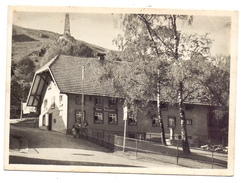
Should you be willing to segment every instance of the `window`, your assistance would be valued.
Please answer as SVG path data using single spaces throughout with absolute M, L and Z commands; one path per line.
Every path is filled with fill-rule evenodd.
M 82 111 L 80 110 L 76 110 L 75 113 L 75 121 L 79 123 L 81 123 L 82 119 Z M 84 116 L 85 118 L 85 113 Z
M 77 97 L 76 95 L 76 104 L 81 105 L 82 103 L 82 95 L 78 95 Z M 84 102 L 85 104 L 85 99 Z
M 103 123 L 103 112 L 94 112 L 94 123 Z
M 161 110 L 168 110 L 168 103 L 166 102 L 160 102 L 160 106 Z
M 103 101 L 101 97 L 95 97 L 95 105 L 98 105 L 99 106 L 103 104 Z
M 51 109 L 54 109 L 55 107 L 55 99 L 54 95 L 51 99 Z
M 117 120 L 117 114 L 115 113 L 109 113 L 108 119 L 108 123 L 111 124 L 117 124 L 118 123 Z
M 108 99 L 109 107 L 116 107 L 117 105 L 117 99 L 115 98 L 110 98 Z
M 129 133 L 128 136 L 130 138 L 135 138 L 135 134 Z
M 135 125 L 133 126 L 137 125 L 137 118 L 136 120 L 137 116 L 138 115 L 134 114 L 131 110 L 129 113 L 128 111 L 128 124 L 131 125 Z
M 138 110 L 136 106 L 134 105 L 130 105 L 128 108 L 127 117 L 128 125 L 136 126 L 137 124 L 137 116 Z
M 42 124 L 44 127 L 46 124 L 46 118 L 44 114 L 43 116 L 43 117 L 42 121 L 43 119 Z
M 152 126 L 157 127 L 158 126 L 159 128 L 160 124 L 157 117 L 153 117 L 152 120 Z
M 175 128 L 176 126 L 176 117 L 173 117 L 169 116 L 168 119 L 168 127 L 171 128 Z
M 63 106 L 63 95 L 59 95 L 59 105 L 60 107 Z
M 59 116 L 63 116 L 63 110 L 60 110 L 59 112 Z
M 192 119 L 186 119 L 186 124 L 188 125 L 192 125 Z
M 47 110 L 48 105 L 47 107 L 48 103 L 48 100 L 46 98 L 44 101 L 44 110 Z
M 193 109 L 193 105 L 187 104 L 185 104 L 185 110 L 192 110 Z

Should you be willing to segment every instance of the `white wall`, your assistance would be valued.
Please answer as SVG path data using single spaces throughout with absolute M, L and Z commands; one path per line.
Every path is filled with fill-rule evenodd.
M 52 129 L 57 130 L 63 130 L 67 128 L 67 110 L 68 98 L 66 94 L 61 94 L 59 89 L 55 83 L 51 81 L 44 95 L 42 104 L 41 105 L 41 113 L 39 117 L 39 126 L 43 126 L 43 116 L 45 116 L 45 122 L 46 120 L 45 126 L 48 126 L 49 116 L 50 112 L 52 115 Z M 54 102 L 54 108 L 51 108 L 52 100 L 53 97 L 55 97 Z M 60 95 L 62 95 L 62 104 L 60 104 L 60 98 L 59 100 Z M 47 100 L 47 104 L 45 107 L 44 104 L 45 100 Z

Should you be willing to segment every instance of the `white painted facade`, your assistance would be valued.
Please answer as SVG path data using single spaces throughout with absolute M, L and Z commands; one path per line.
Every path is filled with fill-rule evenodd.
M 60 91 L 55 83 L 51 81 L 48 86 L 44 95 L 42 96 L 44 97 L 41 104 L 41 113 L 39 117 L 39 126 L 50 126 L 50 120 L 51 120 L 52 126 L 51 124 L 51 129 L 61 131 L 65 131 L 67 128 L 67 114 L 68 96 L 65 94 L 60 94 Z M 52 117 L 52 120 L 50 118 Z

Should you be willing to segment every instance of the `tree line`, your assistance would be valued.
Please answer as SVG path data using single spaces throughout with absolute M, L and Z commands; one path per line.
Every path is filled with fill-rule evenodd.
M 106 62 L 105 71 L 101 79 L 111 79 L 115 87 L 117 93 L 121 93 L 126 98 L 126 102 L 132 105 L 147 106 L 154 96 L 158 96 L 157 101 L 167 101 L 172 104 L 178 104 L 180 117 L 182 146 L 184 154 L 191 154 L 187 137 L 186 121 L 184 103 L 198 98 L 201 103 L 209 104 L 217 107 L 212 111 L 218 119 L 223 130 L 227 133 L 228 125 L 229 93 L 230 67 L 230 56 L 212 56 L 210 50 L 213 40 L 209 39 L 209 34 L 200 35 L 196 33 L 184 33 L 177 27 L 181 24 L 186 24 L 191 25 L 193 22 L 193 16 L 175 15 L 136 14 L 123 14 L 115 22 L 116 26 L 122 30 L 124 34 L 119 34 L 112 42 L 118 46 L 120 52 L 117 54 L 110 53 L 106 59 L 113 60 L 131 62 L 122 69 L 121 68 L 115 69 L 114 62 Z M 159 104 L 157 112 L 158 120 L 160 124 L 162 140 L 163 145 L 166 145 L 164 126 L 162 118 L 162 112 Z

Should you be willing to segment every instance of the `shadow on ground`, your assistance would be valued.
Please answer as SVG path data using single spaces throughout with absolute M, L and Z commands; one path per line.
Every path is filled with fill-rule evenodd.
M 26 139 L 28 144 L 28 148 L 59 148 L 80 149 L 97 151 L 101 152 L 112 153 L 110 150 L 100 146 L 92 143 L 92 142 L 81 139 L 77 139 L 72 137 L 71 135 L 67 135 L 59 132 L 54 131 L 50 131 L 38 128 L 19 127 L 11 123 L 10 128 L 10 139 L 16 139 L 20 141 L 20 143 L 22 138 Z M 18 148 L 17 147 L 13 147 L 12 143 L 10 143 L 14 141 L 10 141 L 9 147 L 10 149 L 14 148 Z
M 9 164 L 28 164 L 45 165 L 69 165 L 86 166 L 100 166 L 117 167 L 130 167 L 145 168 L 142 166 L 127 165 L 123 164 L 114 164 L 102 163 L 78 161 L 70 161 L 52 160 L 43 159 L 31 158 L 15 156 L 10 155 L 9 158 Z

